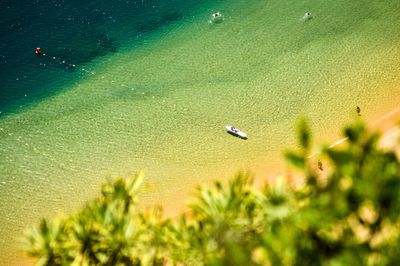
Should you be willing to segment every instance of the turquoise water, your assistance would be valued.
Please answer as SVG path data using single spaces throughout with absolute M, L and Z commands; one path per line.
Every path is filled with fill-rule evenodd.
M 153 0 L 143 1 L 114 1 L 111 5 L 109 1 L 99 0 L 88 3 L 73 0 L 65 2 L 61 1 L 43 0 L 31 1 L 23 0 L 18 2 L 7 0 L 0 2 L 0 34 L 1 38 L 0 55 L 0 77 L 2 81 L 0 85 L 0 110 L 3 114 L 19 110 L 25 106 L 40 100 L 61 90 L 74 82 L 86 77 L 87 72 L 81 71 L 80 67 L 104 56 L 118 53 L 126 47 L 133 48 L 143 45 L 146 41 L 147 37 L 161 28 L 179 21 L 192 14 L 200 5 L 195 1 L 170 0 L 166 1 Z M 37 57 L 34 52 L 36 47 L 40 47 L 45 56 Z
M 2 202 L 0 228 L 0 265 L 22 264 L 16 239 L 27 225 L 38 222 L 39 217 L 71 211 L 93 195 L 102 181 L 116 175 L 129 176 L 143 169 L 147 176 L 142 199 L 149 204 L 162 204 L 170 211 L 179 210 L 195 185 L 218 177 L 225 179 L 241 169 L 251 169 L 261 180 L 284 170 L 280 151 L 295 146 L 293 124 L 299 116 L 306 115 L 309 119 L 317 142 L 335 140 L 338 136 L 338 126 L 354 118 L 356 105 L 361 107 L 363 117 L 371 122 L 398 106 L 400 73 L 399 2 L 390 0 L 378 2 L 372 1 L 251 1 L 189 2 L 117 2 L 111 6 L 105 0 L 81 6 L 56 7 L 54 13 L 42 2 L 37 2 L 51 19 L 35 22 L 36 15 L 23 23 L 26 27 L 59 19 L 58 27 L 66 27 L 69 17 L 74 17 L 71 28 L 59 28 L 55 31 L 40 31 L 42 42 L 31 43 L 36 34 L 25 29 L 16 37 L 7 32 L 8 42 L 21 37 L 23 45 L 10 48 L 13 54 L 25 54 L 21 58 L 7 57 L 13 63 L 2 63 L 1 107 L 4 111 L 0 118 L 0 198 Z M 248 132 L 249 139 L 244 141 L 226 134 L 223 127 L 230 123 Z M 210 14 L 219 10 L 225 18 L 221 24 L 209 24 Z M 38 44 L 47 53 L 46 58 L 37 58 L 32 53 Z M 304 12 L 311 12 L 314 18 L 306 22 L 302 20 Z M 49 0 L 48 5 L 60 4 Z M 3 18 L 2 25 L 9 23 Z

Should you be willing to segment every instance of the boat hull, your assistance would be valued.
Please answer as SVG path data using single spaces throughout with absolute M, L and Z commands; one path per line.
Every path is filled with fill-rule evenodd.
M 236 136 L 243 139 L 247 139 L 247 134 L 240 130 L 232 126 L 228 126 L 230 125 L 226 126 L 225 127 L 225 128 L 229 134 Z

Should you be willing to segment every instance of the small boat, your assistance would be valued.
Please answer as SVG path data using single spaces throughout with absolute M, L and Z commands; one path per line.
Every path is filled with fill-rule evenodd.
M 235 136 L 239 137 L 243 139 L 247 139 L 247 134 L 242 131 L 238 129 L 233 126 L 228 126 L 230 125 L 224 127 L 226 128 L 226 129 L 228 133 L 229 133 Z

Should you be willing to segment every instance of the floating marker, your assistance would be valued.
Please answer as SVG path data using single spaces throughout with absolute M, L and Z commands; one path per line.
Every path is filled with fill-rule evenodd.
M 38 46 L 35 50 L 35 54 L 39 56 L 41 55 L 41 48 L 39 47 Z

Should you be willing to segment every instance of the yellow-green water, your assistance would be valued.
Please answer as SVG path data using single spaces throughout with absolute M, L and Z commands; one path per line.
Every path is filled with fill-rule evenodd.
M 195 16 L 161 29 L 153 34 L 141 47 L 132 49 L 128 46 L 117 54 L 110 55 L 85 67 L 93 73 L 48 98 L 11 115 L 0 117 L 0 197 L 2 204 L 0 208 L 0 265 L 21 264 L 20 255 L 16 253 L 17 239 L 24 227 L 37 222 L 39 217 L 70 211 L 95 194 L 100 183 L 108 177 L 117 175 L 128 176 L 144 169 L 147 178 L 142 200 L 150 204 L 164 204 L 170 209 L 179 209 L 194 185 L 218 177 L 224 179 L 241 169 L 252 169 L 261 177 L 268 176 L 269 172 L 261 173 L 260 169 L 274 173 L 282 166 L 281 153 L 285 148 L 294 147 L 294 121 L 303 114 L 309 118 L 317 142 L 337 139 L 340 126 L 354 118 L 355 106 L 360 106 L 365 120 L 373 121 L 398 106 L 400 77 L 400 3 L 396 1 L 251 1 L 230 3 L 224 1 L 212 7 L 206 7 Z M 250 138 L 245 141 L 226 134 L 223 126 L 232 124 L 247 132 Z M 219 11 L 225 16 L 221 24 L 208 24 L 208 18 L 213 11 Z M 312 20 L 304 22 L 301 17 L 309 10 L 314 15 Z

